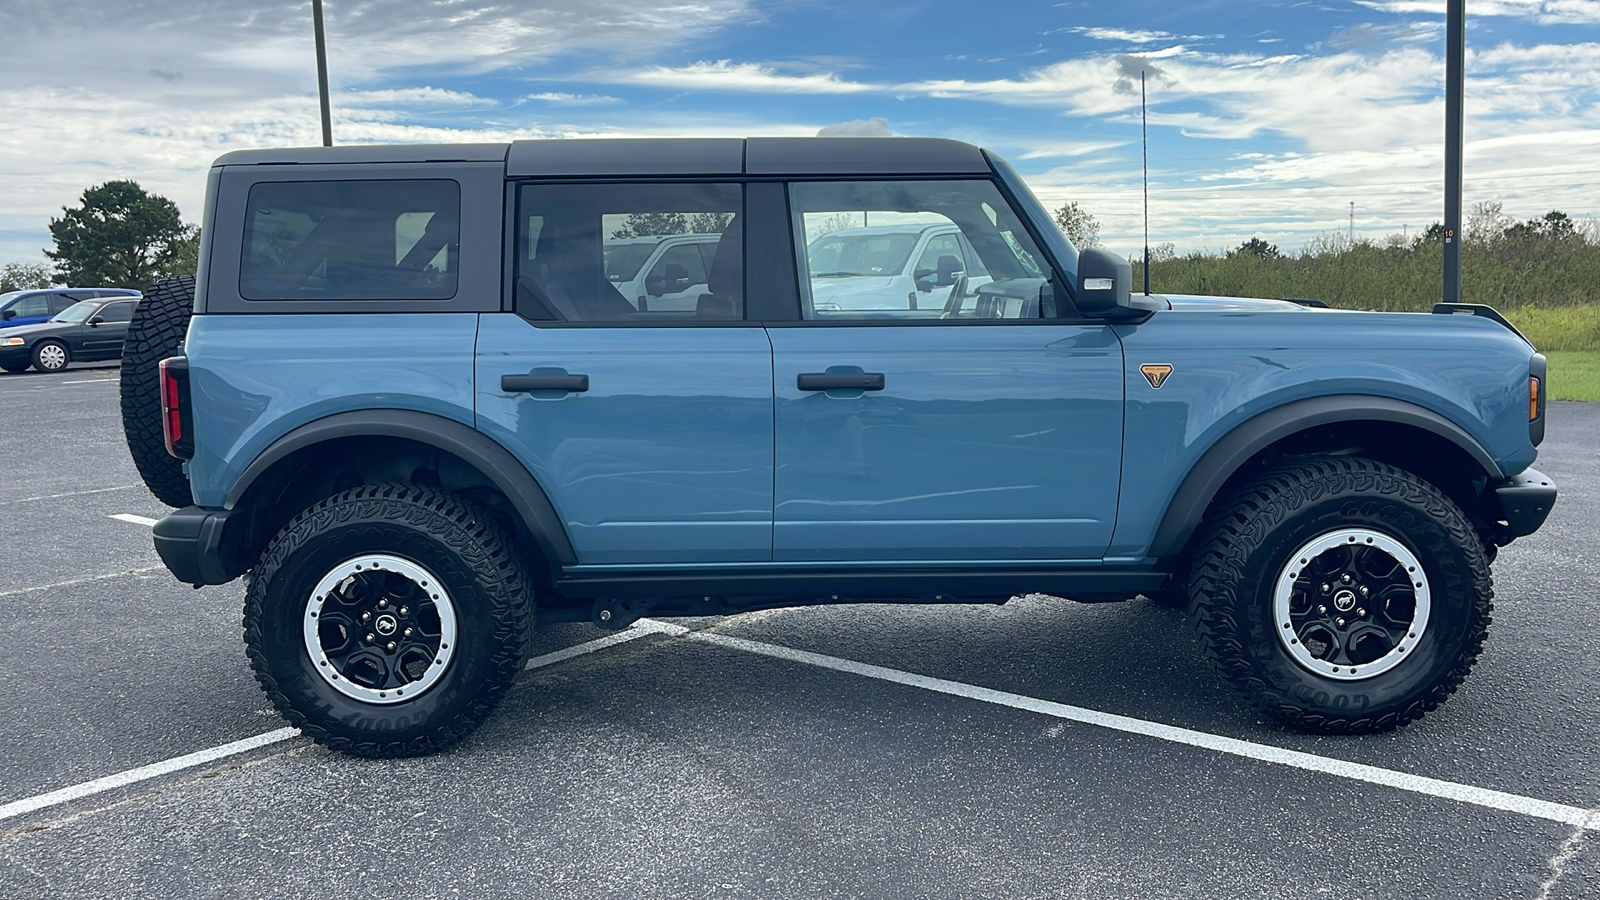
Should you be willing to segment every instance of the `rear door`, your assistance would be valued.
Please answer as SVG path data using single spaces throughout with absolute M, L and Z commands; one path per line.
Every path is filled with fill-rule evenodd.
M 523 184 L 516 189 L 515 312 L 481 317 L 476 377 L 478 427 L 513 451 L 539 480 L 564 523 L 581 566 L 769 561 L 772 548 L 772 356 L 765 330 L 744 316 L 742 186 L 726 183 Z M 718 234 L 703 293 L 687 308 L 638 310 L 605 276 L 602 244 L 634 235 Z
M 1107 325 L 1064 318 L 1053 300 L 1052 274 L 1038 248 L 991 182 L 974 179 L 942 181 L 799 182 L 790 187 L 796 245 L 805 249 L 842 213 L 868 211 L 874 223 L 955 224 L 982 259 L 986 281 L 967 302 L 897 310 L 886 296 L 879 309 L 812 308 L 805 250 L 800 251 L 801 322 L 772 328 L 776 417 L 774 558 L 778 560 L 981 561 L 1101 558 L 1110 542 L 1120 474 L 1123 389 L 1121 343 Z

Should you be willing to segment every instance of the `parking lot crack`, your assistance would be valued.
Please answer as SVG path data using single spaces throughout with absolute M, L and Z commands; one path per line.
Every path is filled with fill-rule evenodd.
M 1589 831 L 1600 828 L 1600 808 L 1591 811 L 1586 820 L 1573 828 L 1572 832 L 1548 862 L 1550 877 L 1541 884 L 1538 900 L 1550 900 L 1553 891 L 1564 875 L 1566 865 L 1583 850 Z

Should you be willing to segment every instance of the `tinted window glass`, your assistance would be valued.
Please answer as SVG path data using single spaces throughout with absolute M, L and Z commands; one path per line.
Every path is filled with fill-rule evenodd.
M 46 316 L 51 315 L 49 295 L 43 294 L 34 294 L 22 298 L 9 307 L 19 317 Z
M 458 268 L 460 187 L 450 180 L 394 180 L 390 181 L 337 181 L 257 184 L 251 189 L 247 207 L 240 294 L 250 300 L 360 300 L 449 299 L 456 294 Z
M 796 183 L 790 188 L 799 258 L 805 319 L 896 319 L 949 321 L 1053 317 L 1056 313 L 1045 259 L 996 187 L 987 180 L 966 179 L 937 181 Z M 925 240 L 913 266 L 908 264 L 911 254 Z
M 134 311 L 135 304 L 131 302 L 113 302 L 104 307 L 101 313 L 102 320 L 109 323 L 125 323 L 130 322 Z
M 743 319 L 744 293 L 742 260 L 741 187 L 733 184 L 616 184 L 610 185 L 532 184 L 521 187 L 516 291 L 518 311 L 532 319 L 643 324 L 679 321 L 728 321 Z

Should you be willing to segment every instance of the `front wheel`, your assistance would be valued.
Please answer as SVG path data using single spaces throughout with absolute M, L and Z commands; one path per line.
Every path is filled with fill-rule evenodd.
M 362 486 L 320 502 L 289 522 L 271 543 L 248 579 L 244 617 L 247 649 L 258 680 L 281 713 L 307 735 L 337 751 L 368 757 L 415 756 L 439 751 L 463 739 L 485 719 L 521 669 L 532 625 L 531 581 L 498 527 L 484 514 L 456 498 L 429 489 L 405 485 Z
M 1190 579 L 1192 614 L 1205 656 L 1230 684 L 1261 710 L 1299 728 L 1326 733 L 1364 733 L 1390 729 L 1414 720 L 1439 706 L 1460 685 L 1479 655 L 1490 621 L 1493 591 L 1482 542 L 1462 511 L 1435 487 L 1407 471 L 1360 457 L 1311 457 L 1271 470 L 1222 504 L 1206 524 Z
M 66 346 L 59 341 L 47 340 L 36 345 L 32 354 L 32 366 L 41 373 L 49 373 L 58 372 L 66 368 L 70 360 L 70 355 Z

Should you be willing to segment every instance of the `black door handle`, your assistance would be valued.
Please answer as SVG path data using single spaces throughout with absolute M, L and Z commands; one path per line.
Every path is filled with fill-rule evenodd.
M 802 373 L 797 375 L 797 388 L 802 391 L 818 391 L 852 389 L 871 391 L 883 390 L 885 386 L 885 375 L 880 373 L 838 374 L 818 373 Z
M 504 392 L 554 391 L 585 392 L 589 389 L 589 375 L 502 375 L 501 387 Z

